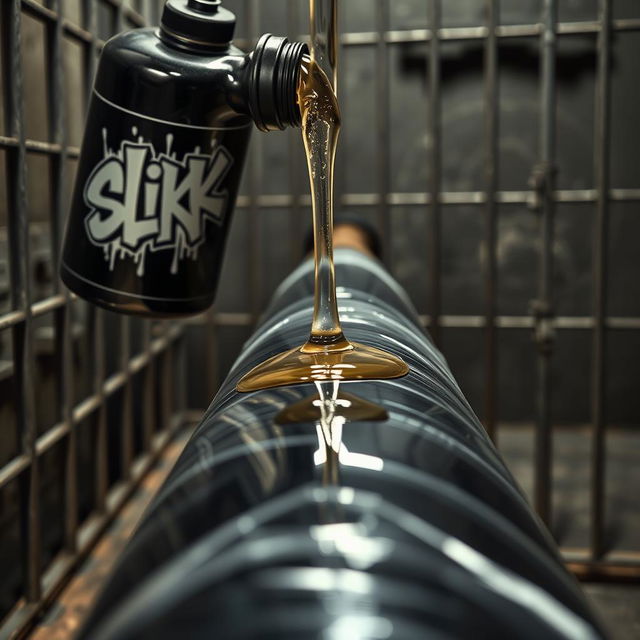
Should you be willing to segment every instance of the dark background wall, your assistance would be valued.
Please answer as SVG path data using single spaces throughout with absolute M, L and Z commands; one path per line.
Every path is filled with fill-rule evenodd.
M 389 43 L 385 48 L 390 81 L 383 105 L 377 95 L 379 53 L 375 38 L 381 26 L 377 0 L 340 1 L 342 34 L 352 42 L 356 33 L 372 43 L 342 47 L 341 96 L 344 123 L 337 167 L 337 190 L 347 208 L 360 210 L 377 220 L 379 191 L 386 190 L 413 204 L 391 204 L 386 210 L 390 231 L 386 264 L 407 289 L 421 314 L 430 314 L 429 206 L 422 201 L 430 185 L 428 75 L 427 42 Z M 308 186 L 299 131 L 265 134 L 256 131 L 231 235 L 215 316 L 215 336 L 211 336 L 212 325 L 193 324 L 189 331 L 189 405 L 195 409 L 205 408 L 276 285 L 300 259 L 303 234 L 309 225 Z M 592 202 L 559 203 L 556 208 L 553 281 L 556 314 L 578 329 L 558 329 L 553 364 L 553 421 L 560 423 L 590 422 L 591 333 L 588 322 L 593 310 L 592 261 L 595 206 Z M 539 250 L 539 214 L 524 203 L 498 205 L 497 311 L 513 328 L 498 329 L 498 420 L 525 422 L 534 420 L 536 347 L 532 339 L 530 301 L 536 297 Z M 442 313 L 451 320 L 442 328 L 442 347 L 465 393 L 480 416 L 485 378 L 482 332 L 476 319 L 484 313 L 483 270 L 486 261 L 484 212 L 482 204 L 445 204 L 441 210 Z M 442 190 L 453 194 L 483 191 L 485 184 L 483 40 L 442 42 Z M 529 191 L 531 174 L 538 161 L 540 115 L 539 38 L 499 38 L 499 133 L 498 188 L 507 193 Z M 558 189 L 587 190 L 594 188 L 594 158 L 596 33 L 560 36 L 558 45 L 556 114 Z M 613 36 L 611 152 L 611 186 L 615 189 L 640 189 L 640 94 L 637 81 L 640 58 L 640 31 L 627 31 Z M 636 246 L 640 223 L 637 200 L 610 204 L 607 314 L 615 318 L 640 317 L 640 280 Z M 608 343 L 607 419 L 614 424 L 640 423 L 640 331 L 629 329 L 611 329 Z M 51 261 L 49 215 L 51 189 L 47 156 L 27 154 L 33 288 L 36 300 L 50 296 L 55 269 Z M 258 34 L 268 32 L 298 37 L 308 33 L 307 0 L 225 0 L 225 5 L 238 14 L 238 41 L 248 49 Z M 22 29 L 26 136 L 34 141 L 52 139 L 42 108 L 46 102 L 44 25 L 25 14 Z M 69 145 L 80 146 L 83 130 L 82 51 L 79 44 L 65 38 L 65 110 Z M 428 29 L 428 3 L 423 0 L 396 0 L 388 3 L 388 29 L 399 31 Z M 448 0 L 442 3 L 442 28 L 482 26 L 486 21 L 482 0 Z M 54 393 L 55 367 L 52 351 L 52 317 L 43 316 L 37 333 L 44 393 Z M 501 2 L 500 24 L 535 24 L 541 20 L 542 0 Z M 568 22 L 597 20 L 596 0 L 560 1 L 558 20 Z M 613 18 L 640 18 L 640 4 L 634 0 L 613 0 Z M 0 180 L 0 247 L 6 247 L 5 179 Z M 98 3 L 98 31 L 105 38 L 114 30 L 108 9 Z M 0 259 L 0 304 L 8 308 L 8 268 Z M 67 0 L 64 9 L 71 24 L 82 20 L 82 2 Z M 7 332 L 0 339 L 0 366 L 13 360 Z M 388 108 L 385 144 L 380 146 L 378 113 Z M 149 0 L 143 5 L 152 19 L 163 3 Z M 381 157 L 388 161 L 387 187 L 380 180 Z M 78 303 L 78 340 L 82 339 L 84 307 Z M 71 186 L 76 161 L 69 158 L 67 177 Z M 303 196 L 300 206 L 290 206 L 291 194 Z M 4 154 L 0 153 L 0 174 L 5 174 Z
M 276 285 L 297 260 L 296 243 L 311 218 L 305 205 L 296 216 L 274 198 L 266 206 L 240 207 L 237 211 L 217 310 L 223 313 L 248 314 L 263 306 Z M 444 42 L 442 46 L 442 191 L 468 192 L 484 190 L 484 149 L 483 40 Z M 426 42 L 387 45 L 390 80 L 388 97 L 389 190 L 394 193 L 421 194 L 427 190 L 430 177 L 428 122 L 428 51 Z M 499 39 L 499 189 L 506 192 L 530 190 L 530 177 L 539 157 L 539 37 Z M 596 34 L 560 36 L 557 59 L 557 185 L 560 190 L 593 190 Z M 361 202 L 379 193 L 376 78 L 378 73 L 376 44 L 344 47 L 341 92 L 344 121 L 338 164 L 337 190 L 351 201 Z M 448 316 L 481 316 L 483 312 L 484 220 L 482 206 L 449 204 L 442 207 L 442 313 Z M 557 316 L 568 317 L 570 326 L 593 314 L 592 259 L 595 204 L 588 202 L 557 204 L 556 212 L 554 291 Z M 522 319 L 530 316 L 530 303 L 537 293 L 539 215 L 525 204 L 499 204 L 497 253 L 498 271 L 497 314 Z M 613 189 L 640 188 L 640 95 L 637 82 L 640 59 L 640 32 L 617 33 L 613 40 L 611 179 Z M 562 423 L 587 423 L 590 419 L 591 332 L 585 319 L 583 329 L 559 329 L 553 361 L 553 420 Z M 388 266 L 409 292 L 420 313 L 429 315 L 428 205 L 389 206 L 392 233 Z M 638 202 L 615 202 L 610 207 L 610 257 L 608 275 L 608 315 L 616 317 L 640 316 L 637 241 L 640 226 Z M 242 192 L 246 197 L 308 192 L 298 131 L 254 135 L 251 159 Z M 530 327 L 499 329 L 499 420 L 528 421 L 534 420 L 536 350 Z M 608 418 L 613 424 L 640 422 L 640 333 L 631 329 L 611 329 L 608 350 Z M 472 405 L 481 415 L 484 378 L 482 329 L 472 328 L 443 328 L 443 350 Z M 308 32 L 306 2 L 298 3 L 297 29 L 292 27 L 285 0 L 261 3 L 257 14 L 248 2 L 227 0 L 226 5 L 237 12 L 240 20 L 239 34 Z M 350 0 L 340 3 L 343 34 L 377 31 L 379 26 L 375 0 Z M 427 4 L 422 0 L 395 0 L 389 3 L 389 29 L 428 29 Z M 443 27 L 482 26 L 486 20 L 481 0 L 449 0 L 443 3 Z M 542 1 L 534 0 L 501 3 L 500 24 L 535 24 L 541 20 Z M 559 21 L 596 21 L 596 0 L 560 1 Z M 220 327 L 224 370 L 250 328 Z M 640 4 L 632 0 L 613 1 L 614 18 L 640 18 Z M 376 204 L 346 207 L 368 212 L 375 220 Z
M 431 239 L 426 195 L 431 183 L 428 74 L 428 1 L 419 0 L 340 0 L 342 32 L 347 42 L 342 57 L 341 98 L 344 123 L 338 163 L 337 190 L 344 208 L 356 209 L 378 221 L 380 194 L 391 204 L 383 210 L 388 229 L 386 264 L 405 287 L 422 315 L 429 317 L 432 275 L 428 252 Z M 144 449 L 141 433 L 145 419 L 159 425 L 160 403 L 183 407 L 180 390 L 186 385 L 188 405 L 197 412 L 207 406 L 277 284 L 302 257 L 302 238 L 310 223 L 307 180 L 299 131 L 255 135 L 229 244 L 219 298 L 212 313 L 186 323 L 186 360 L 182 342 L 160 354 L 148 369 L 131 377 L 129 404 L 118 390 L 105 400 L 109 487 L 128 474 L 120 458 L 127 423 L 133 428 L 135 455 Z M 539 215 L 519 194 L 530 193 L 530 176 L 539 159 L 540 121 L 539 37 L 499 38 L 499 125 L 498 186 L 504 202 L 498 205 L 498 421 L 530 424 L 535 419 L 536 355 L 529 304 L 537 295 Z M 485 109 L 482 38 L 441 42 L 442 189 L 449 197 L 441 209 L 442 348 L 471 404 L 482 418 L 485 372 L 482 318 L 484 313 L 483 274 L 486 264 L 484 205 L 455 203 L 485 189 Z M 593 301 L 594 161 L 596 32 L 585 35 L 561 35 L 557 48 L 557 187 L 579 202 L 557 204 L 554 246 L 554 305 L 559 322 L 553 359 L 553 424 L 589 424 Z M 633 438 L 608 443 L 613 486 L 610 513 L 617 518 L 638 510 L 627 488 L 637 459 L 636 428 L 640 420 L 640 329 L 619 328 L 640 315 L 640 263 L 638 259 L 640 171 L 640 30 L 614 33 L 612 58 L 611 185 L 617 194 L 636 198 L 610 203 L 606 310 L 616 328 L 608 329 L 606 416 L 609 425 L 631 425 Z M 33 6 L 59 7 L 69 26 L 85 25 L 89 7 L 94 8 L 99 38 L 109 38 L 118 28 L 114 3 L 94 0 L 34 1 L 21 3 L 21 50 L 25 135 L 32 145 L 26 155 L 26 200 L 33 302 L 51 301 L 57 276 L 52 257 L 53 156 L 34 147 L 53 142 L 48 91 L 49 31 Z M 98 410 L 74 427 L 78 450 L 75 468 L 65 466 L 68 440 L 58 439 L 38 460 L 43 567 L 47 567 L 62 547 L 67 483 L 74 474 L 79 485 L 78 516 L 81 521 L 97 510 Z M 104 379 L 122 370 L 121 346 L 128 331 L 132 357 L 144 350 L 144 329 L 163 329 L 103 313 L 104 331 L 96 329 L 96 316 L 82 300 L 70 304 L 73 387 L 70 402 L 78 407 L 94 390 L 95 353 L 104 352 Z M 40 313 L 33 323 L 33 375 L 35 436 L 44 437 L 62 420 L 62 340 L 55 310 Z M 24 592 L 23 560 L 26 553 L 24 482 L 31 466 L 0 489 L 0 618 Z M 269 32 L 297 37 L 308 33 L 307 0 L 225 0 L 224 4 L 239 14 L 238 41 L 249 50 L 256 35 Z M 67 197 L 71 188 L 86 106 L 85 47 L 67 32 L 63 40 L 64 116 L 70 154 L 65 154 Z M 589 445 L 586 436 L 576 446 L 573 430 L 556 432 L 557 456 L 566 462 L 559 476 L 565 484 L 564 503 L 571 508 L 557 514 L 559 524 L 577 523 L 582 533 L 567 546 L 585 546 Z M 0 330 L 0 471 L 4 472 L 26 447 L 17 413 L 16 350 L 12 325 Z M 11 94 L 6 75 L 0 74 L 0 317 L 13 311 L 9 285 L 7 222 L 11 216 L 10 126 L 5 109 Z M 483 0 L 442 0 L 443 28 L 477 27 L 486 23 Z M 502 0 L 500 24 L 534 26 L 541 20 L 542 0 Z M 597 20 L 596 0 L 560 0 L 559 20 L 572 23 Z M 639 0 L 612 0 L 613 19 L 640 19 Z M 156 23 L 162 0 L 132 0 L 126 4 Z M 520 478 L 529 476 L 531 444 L 526 438 L 512 467 Z M 379 47 L 380 7 L 386 7 L 390 43 Z M 144 404 L 144 376 L 152 375 L 155 402 Z M 630 527 L 623 542 L 628 548 L 637 543 L 636 527 Z M 388 86 L 380 92 L 381 63 L 388 68 Z M 6 48 L 0 45 L 0 66 L 6 67 Z M 500 433 L 501 451 L 509 453 Z

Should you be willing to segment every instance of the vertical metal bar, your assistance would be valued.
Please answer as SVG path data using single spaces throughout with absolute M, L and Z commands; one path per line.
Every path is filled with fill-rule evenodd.
M 6 150 L 6 165 L 8 194 L 7 207 L 11 214 L 8 219 L 8 229 L 10 252 L 11 298 L 13 308 L 22 310 L 25 315 L 24 321 L 15 327 L 13 333 L 13 347 L 16 389 L 16 405 L 22 452 L 30 458 L 29 467 L 20 480 L 22 537 L 25 542 L 23 564 L 25 569 L 26 597 L 28 601 L 37 601 L 41 594 L 41 544 L 39 486 L 39 465 L 36 453 L 36 441 L 34 371 L 33 328 L 32 324 L 29 246 L 29 227 L 27 215 L 26 171 L 26 154 L 23 112 L 23 95 L 21 49 L 21 21 L 20 0 L 11 0 L 0 3 L 1 39 L 5 44 L 4 59 L 5 90 L 9 92 L 5 113 L 9 135 L 18 139 L 17 147 Z
M 122 390 L 121 423 L 122 434 L 121 459 L 122 474 L 124 478 L 129 478 L 133 459 L 133 422 L 132 399 L 132 386 L 129 369 L 129 362 L 131 358 L 131 341 L 132 319 L 127 316 L 121 316 L 119 320 L 121 330 L 120 359 L 119 365 L 125 376 L 125 380 Z M 116 6 L 115 23 L 115 32 L 119 33 L 126 28 L 122 1 Z
M 290 261 L 292 270 L 303 257 L 303 245 L 302 241 L 305 221 L 309 219 L 309 215 L 305 216 L 300 203 L 301 179 L 300 163 L 294 160 L 298 156 L 300 148 L 303 144 L 299 131 L 297 129 L 287 131 L 289 146 L 289 185 L 292 201 L 290 209 L 291 235 Z M 287 25 L 290 38 L 297 37 L 299 21 L 299 5 L 298 0 L 288 0 L 287 15 Z
M 150 6 L 148 16 L 148 24 L 153 25 L 159 24 L 160 18 L 160 14 L 161 4 L 155 0 L 147 0 Z
M 93 387 L 99 401 L 96 411 L 96 427 L 95 449 L 96 473 L 96 493 L 95 500 L 97 511 L 104 511 L 106 507 L 106 500 L 108 489 L 108 464 L 107 415 L 104 390 L 103 386 L 105 377 L 104 312 L 90 304 L 86 310 L 90 320 L 88 325 L 92 328 L 91 337 L 94 372 Z
M 498 189 L 499 136 L 498 91 L 498 52 L 496 31 L 499 17 L 499 0 L 485 0 L 486 19 L 488 31 L 488 36 L 485 42 L 484 67 L 485 139 L 485 178 L 486 186 L 485 229 L 486 260 L 485 269 L 485 378 L 484 421 L 485 427 L 491 439 L 495 438 L 497 378 L 497 329 L 495 325 L 497 268 L 496 261 L 497 212 L 496 193 Z
M 120 367 L 125 376 L 125 381 L 122 388 L 121 422 L 122 436 L 121 459 L 123 478 L 129 478 L 133 459 L 133 423 L 132 400 L 132 386 L 129 368 L 129 364 L 131 356 L 131 319 L 128 317 L 123 317 L 119 319 L 121 327 L 121 334 Z
M 173 419 L 178 414 L 182 418 L 187 407 L 187 381 L 186 377 L 187 373 L 187 360 L 186 355 L 187 341 L 184 331 L 179 338 L 172 342 L 168 348 L 175 351 L 174 356 L 174 363 L 171 371 L 172 377 L 172 388 L 177 389 L 171 424 L 167 425 L 169 427 L 176 424 Z
M 142 434 L 141 438 L 142 444 L 142 453 L 151 452 L 154 426 L 157 418 L 156 416 L 154 394 L 155 390 L 154 379 L 155 368 L 156 364 L 152 350 L 152 341 L 153 325 L 151 320 L 145 319 L 141 320 L 143 336 L 143 349 L 147 357 L 147 364 L 145 368 L 141 373 L 142 379 L 142 397 L 141 401 L 142 407 L 141 415 L 142 425 L 141 424 Z M 143 0 L 141 8 L 141 12 L 145 20 L 146 24 L 154 24 L 152 21 L 152 13 L 154 5 L 159 5 L 149 0 Z
M 167 430 L 170 424 L 173 411 L 173 390 L 172 380 L 173 360 L 171 348 L 167 347 L 158 361 L 160 365 L 160 392 L 161 396 L 160 401 L 161 418 L 159 424 L 161 430 Z M 167 330 L 169 325 L 165 325 Z
M 250 311 L 255 325 L 257 321 L 261 310 L 263 281 L 262 274 L 262 261 L 261 238 L 262 224 L 258 202 L 259 191 L 262 180 L 263 136 L 253 136 L 248 162 L 249 188 L 250 205 L 249 209 L 250 221 L 249 258 L 250 288 Z M 247 26 L 249 33 L 249 39 L 255 40 L 260 31 L 260 0 L 245 0 L 245 12 L 247 16 Z
M 125 21 L 124 17 L 123 4 L 121 0 L 115 5 L 115 19 L 112 24 L 114 25 L 114 33 L 111 35 L 115 35 L 125 29 Z
M 555 79 L 557 0 L 544 0 L 543 11 L 543 26 L 540 43 L 541 51 L 541 85 L 540 164 L 538 168 L 538 186 L 541 199 L 541 248 L 538 290 L 540 298 L 535 302 L 534 311 L 536 318 L 536 337 L 538 349 L 537 382 L 537 418 L 535 444 L 534 504 L 541 518 L 548 523 L 551 515 L 551 466 L 552 446 L 550 404 L 551 358 L 553 346 L 552 305 L 553 247 L 555 164 L 555 106 L 556 102 Z
M 349 94 L 341 89 L 346 85 L 346 80 L 348 71 L 346 50 L 343 40 L 340 36 L 340 31 L 342 22 L 344 15 L 340 10 L 344 11 L 344 3 L 338 2 L 336 9 L 337 11 L 336 18 L 338 22 L 337 27 L 338 34 L 337 41 L 337 83 L 339 90 L 337 94 L 342 121 L 342 126 L 345 126 L 346 115 L 348 108 Z M 347 182 L 349 167 L 348 163 L 349 151 L 346 145 L 346 138 L 342 137 L 342 143 L 338 143 L 336 162 L 336 171 L 334 171 L 334 200 L 336 213 L 341 210 L 341 205 L 344 195 L 347 191 Z
M 85 92 L 85 109 L 88 104 L 91 96 L 92 86 L 97 64 L 97 45 L 96 41 L 97 25 L 97 4 L 92 0 L 83 0 L 83 26 L 91 35 L 91 42 L 87 43 L 83 43 L 83 80 Z
M 600 0 L 599 5 L 600 30 L 597 43 L 598 55 L 596 104 L 595 155 L 594 171 L 597 191 L 596 222 L 594 229 L 594 309 L 592 415 L 593 423 L 591 506 L 591 551 L 594 559 L 598 559 L 605 551 L 604 530 L 605 506 L 605 493 L 604 489 L 606 456 L 605 439 L 606 417 L 606 333 L 607 267 L 609 170 L 610 135 L 611 1 Z
M 390 213 L 387 209 L 387 201 L 390 188 L 390 176 L 389 172 L 390 150 L 389 128 L 390 120 L 389 87 L 389 66 L 387 45 L 385 35 L 388 30 L 389 20 L 389 5 L 388 0 L 377 0 L 377 21 L 376 72 L 376 116 L 377 150 L 378 212 L 378 226 L 382 239 L 384 259 L 388 266 L 392 266 L 391 221 Z
M 95 461 L 95 503 L 97 511 L 104 511 L 106 507 L 106 500 L 108 489 L 108 462 L 107 417 L 105 396 L 103 386 L 106 375 L 104 335 L 104 311 L 93 305 L 87 305 L 87 323 L 89 328 L 93 369 L 93 391 L 97 396 L 99 400 L 96 412 L 96 431 L 94 457 Z M 97 62 L 98 51 L 97 38 L 98 19 L 97 12 L 97 5 L 94 0 L 84 0 L 83 7 L 83 19 L 84 27 L 91 35 L 91 41 L 83 45 L 83 58 L 84 68 L 83 87 L 86 98 L 85 109 L 89 104 Z
M 430 199 L 430 231 L 428 239 L 428 260 L 430 280 L 429 314 L 431 318 L 430 333 L 435 344 L 439 346 L 441 342 L 440 319 L 441 309 L 441 237 L 440 203 L 441 175 L 441 97 L 440 44 L 439 31 L 441 20 L 441 0 L 431 0 L 429 7 L 429 22 L 431 37 L 428 53 L 428 78 L 429 100 L 428 129 L 429 147 L 430 177 L 428 188 Z
M 67 138 L 64 114 L 64 68 L 62 55 L 64 0 L 56 0 L 54 7 L 56 11 L 56 19 L 48 25 L 47 35 L 48 97 L 48 108 L 53 142 L 60 144 L 60 153 L 50 157 L 50 168 L 52 195 L 51 225 L 52 235 L 52 252 L 54 268 L 57 272 L 59 262 L 65 213 L 64 208 L 64 190 L 66 182 L 66 160 Z M 70 427 L 66 441 L 65 462 L 65 546 L 68 551 L 74 552 L 76 548 L 76 537 L 78 525 L 77 448 L 77 436 L 73 418 L 73 382 L 71 332 L 72 313 L 70 295 L 65 291 L 65 304 L 56 311 L 56 337 L 60 356 L 61 369 L 58 378 L 58 391 L 61 402 L 61 417 Z M 58 292 L 61 288 L 60 281 L 56 277 L 55 286 Z
M 150 320 L 143 320 L 143 348 L 146 354 L 148 360 L 145 369 L 141 372 L 142 380 L 142 417 L 142 447 L 144 453 L 151 450 L 154 425 L 156 420 L 154 395 L 155 391 L 154 378 L 154 373 L 156 365 L 152 348 L 152 324 Z
M 205 374 L 207 383 L 205 391 L 212 398 L 218 390 L 220 383 L 218 372 L 219 352 L 219 330 L 216 315 L 216 311 L 215 306 L 207 310 L 204 330 L 206 334 L 204 338 L 205 350 Z M 184 335 L 182 340 L 186 352 L 187 347 L 187 339 Z M 192 407 L 187 407 L 187 401 L 183 408 L 185 410 Z M 205 398 L 206 407 L 210 398 Z M 186 370 L 184 378 L 186 381 Z

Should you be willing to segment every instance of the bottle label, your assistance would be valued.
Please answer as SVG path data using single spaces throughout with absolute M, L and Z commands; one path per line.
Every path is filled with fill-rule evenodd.
M 207 156 L 198 147 L 180 158 L 172 149 L 172 134 L 167 134 L 165 149 L 159 150 L 141 138 L 136 141 L 122 141 L 118 150 L 106 147 L 109 132 L 105 127 L 102 132 L 105 143 L 103 158 L 95 167 L 85 185 L 83 197 L 88 210 L 85 220 L 86 231 L 92 243 L 104 249 L 105 259 L 113 271 L 115 260 L 133 259 L 138 266 L 138 276 L 144 276 L 147 252 L 169 251 L 173 253 L 171 272 L 177 273 L 179 260 L 197 258 L 198 252 L 205 239 L 204 229 L 208 222 L 219 227 L 225 214 L 228 192 L 222 181 L 234 162 L 226 147 L 219 145 Z
M 121 139 L 117 148 L 109 147 L 109 125 L 102 127 L 102 157 L 93 169 L 84 187 L 83 198 L 88 211 L 84 222 L 90 241 L 104 250 L 104 257 L 112 271 L 117 260 L 132 260 L 138 265 L 137 274 L 144 277 L 149 252 L 172 251 L 171 273 L 177 273 L 180 260 L 197 259 L 199 250 L 205 239 L 206 224 L 220 225 L 227 207 L 228 192 L 224 185 L 224 179 L 234 162 L 228 150 L 219 143 L 205 153 L 199 145 L 182 154 L 174 147 L 175 137 L 173 133 L 166 133 L 163 148 L 159 148 L 139 134 L 138 126 L 131 126 L 131 139 Z M 96 93 L 103 102 L 107 101 Z
M 88 285 L 138 298 L 174 300 L 207 296 L 215 286 L 228 229 L 229 215 L 234 205 L 251 123 L 233 127 L 206 127 L 152 118 L 120 107 L 94 91 L 77 177 L 65 248 L 64 267 Z

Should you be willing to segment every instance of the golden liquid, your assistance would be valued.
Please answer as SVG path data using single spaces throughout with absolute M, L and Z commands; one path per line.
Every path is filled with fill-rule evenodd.
M 352 394 L 341 391 L 335 402 L 337 414 L 344 418 L 345 422 L 380 422 L 388 420 L 388 413 L 383 407 Z M 300 401 L 286 407 L 277 414 L 274 420 L 277 425 L 320 422 L 323 418 L 322 405 L 323 397 L 310 396 Z
M 239 393 L 308 382 L 347 381 L 397 378 L 407 374 L 410 368 L 400 358 L 376 348 L 349 342 L 343 334 L 338 313 L 333 256 L 333 180 L 335 156 L 340 128 L 340 113 L 336 95 L 327 76 L 314 60 L 305 57 L 300 69 L 298 85 L 298 101 L 302 115 L 302 130 L 308 165 L 312 195 L 315 248 L 315 294 L 313 319 L 309 340 L 303 345 L 267 360 L 253 369 L 237 383 Z M 335 34 L 328 39 L 335 43 Z

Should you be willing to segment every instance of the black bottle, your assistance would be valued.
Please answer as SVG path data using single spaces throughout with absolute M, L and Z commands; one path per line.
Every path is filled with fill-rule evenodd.
M 159 28 L 138 29 L 115 36 L 104 46 L 95 82 L 78 168 L 61 264 L 61 277 L 70 289 L 87 300 L 116 311 L 151 316 L 187 315 L 204 311 L 214 300 L 229 226 L 253 123 L 265 131 L 300 125 L 301 116 L 296 99 L 297 75 L 307 45 L 265 34 L 253 52 L 247 55 L 231 44 L 235 25 L 235 15 L 220 6 L 220 0 L 167 0 Z

